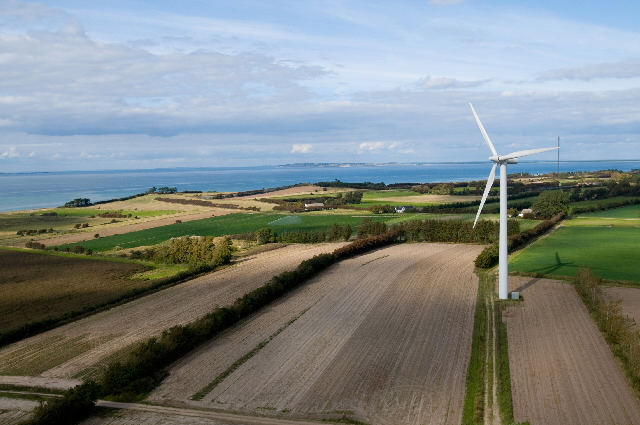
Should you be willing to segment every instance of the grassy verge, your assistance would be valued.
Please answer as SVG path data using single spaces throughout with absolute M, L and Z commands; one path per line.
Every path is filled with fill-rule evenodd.
M 467 373 L 465 398 L 463 407 L 462 424 L 467 425 L 483 424 L 486 392 L 485 382 L 486 376 L 485 360 L 487 345 L 487 309 L 486 300 L 488 296 L 491 296 L 491 278 L 488 272 L 478 272 L 479 283 L 474 320 L 474 326 L 472 340 L 472 349 L 471 356 Z
M 508 347 L 507 325 L 502 319 L 502 313 L 504 309 L 522 301 L 502 301 L 497 303 L 494 312 L 495 316 L 496 338 L 496 362 L 497 392 L 498 404 L 500 413 L 501 423 L 506 424 L 515 424 L 513 406 Z
M 479 284 L 475 315 L 471 357 L 467 374 L 466 389 L 463 411 L 462 424 L 467 425 L 480 425 L 485 423 L 485 418 L 491 415 L 490 411 L 486 412 L 497 404 L 501 423 L 515 425 L 514 419 L 509 362 L 507 331 L 507 326 L 502 320 L 502 311 L 506 308 L 522 301 L 499 301 L 494 299 L 495 275 L 487 271 L 478 272 Z M 494 397 L 494 384 L 496 397 Z

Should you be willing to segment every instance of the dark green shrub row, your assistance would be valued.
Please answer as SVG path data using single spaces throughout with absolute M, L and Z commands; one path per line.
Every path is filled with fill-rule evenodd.
M 560 213 L 548 220 L 542 221 L 532 229 L 530 229 L 508 236 L 508 247 L 509 251 L 522 247 L 534 239 L 550 230 L 552 228 L 565 217 L 565 213 Z M 478 256 L 475 261 L 475 266 L 479 268 L 490 268 L 496 265 L 499 259 L 499 251 L 498 242 L 496 242 L 485 248 Z
M 337 260 L 341 260 L 355 256 L 368 251 L 394 243 L 401 240 L 403 232 L 400 230 L 392 230 L 388 232 L 380 235 L 357 240 L 343 247 L 336 249 L 333 253 Z
M 319 182 L 315 183 L 316 186 L 325 187 L 351 188 L 356 189 L 384 189 L 388 187 L 383 182 L 379 183 L 366 182 L 360 183 L 354 183 L 342 182 L 339 180 L 335 180 L 333 181 L 323 182 Z
M 125 197 L 120 198 L 101 201 L 94 202 L 94 203 L 88 205 L 97 205 L 115 202 L 120 201 L 124 201 L 128 200 L 133 199 L 147 195 L 147 192 L 143 193 L 141 193 Z
M 101 390 L 98 384 L 92 381 L 88 381 L 82 384 L 68 390 L 64 393 L 63 397 L 47 401 L 41 404 L 35 408 L 33 416 L 29 420 L 21 422 L 21 425 L 60 425 L 65 424 L 70 425 L 79 423 L 91 415 L 96 410 L 95 403 L 100 395 Z
M 327 236 L 325 232 L 319 231 L 302 231 L 299 230 L 295 231 L 289 231 L 275 234 L 275 241 L 281 243 L 315 243 L 324 242 L 327 240 Z
M 394 225 L 394 228 L 402 230 L 407 241 L 443 242 L 487 244 L 496 241 L 499 233 L 499 223 L 494 221 L 484 220 L 478 221 L 474 229 L 471 221 L 457 220 L 446 220 L 428 219 L 411 221 Z M 508 234 L 517 234 L 520 229 L 518 220 L 508 220 Z
M 632 205 L 636 205 L 640 204 L 640 198 L 636 198 L 618 202 L 604 203 L 599 203 L 593 206 L 575 207 L 571 209 L 571 214 L 575 215 L 608 210 Z
M 40 234 L 52 233 L 56 232 L 51 228 L 47 229 L 32 229 L 20 230 L 15 233 L 19 236 L 28 236 Z

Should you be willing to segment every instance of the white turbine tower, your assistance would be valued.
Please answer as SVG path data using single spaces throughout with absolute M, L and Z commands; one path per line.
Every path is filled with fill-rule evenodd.
M 508 299 L 508 256 L 507 233 L 507 164 L 517 164 L 519 157 L 530 155 L 560 148 L 558 147 L 542 148 L 514 152 L 507 155 L 498 155 L 471 103 L 470 104 L 472 111 L 485 140 L 493 155 L 489 159 L 494 163 L 489 176 L 487 183 L 474 223 L 473 228 L 475 226 L 492 185 L 495 178 L 496 167 L 500 164 L 500 216 L 499 239 L 499 299 Z

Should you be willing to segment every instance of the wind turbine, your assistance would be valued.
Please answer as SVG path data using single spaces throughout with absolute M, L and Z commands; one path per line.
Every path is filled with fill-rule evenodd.
M 499 155 L 493 145 L 482 124 L 471 103 L 469 103 L 475 118 L 485 140 L 493 155 L 489 159 L 493 164 L 481 202 L 473 225 L 474 229 L 477 221 L 494 181 L 496 168 L 500 164 L 500 213 L 499 236 L 499 299 L 508 299 L 508 253 L 507 230 L 507 164 L 517 164 L 519 157 L 535 154 L 556 149 L 560 147 L 541 148 L 514 152 L 507 155 Z

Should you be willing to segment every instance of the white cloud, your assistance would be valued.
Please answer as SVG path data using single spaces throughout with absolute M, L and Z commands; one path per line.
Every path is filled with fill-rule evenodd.
M 538 73 L 538 80 L 542 81 L 567 79 L 572 80 L 588 80 L 606 78 L 624 79 L 629 78 L 635 78 L 640 77 L 640 58 L 635 58 L 622 61 L 596 64 L 579 67 L 572 67 L 556 69 Z
M 5 158 L 16 158 L 21 156 L 20 154 L 15 147 L 10 147 L 9 149 L 1 154 L 0 153 L 0 158 L 4 159 Z
M 292 146 L 291 153 L 309 153 L 312 151 L 313 145 L 311 144 L 293 144 Z
M 471 81 L 461 81 L 454 78 L 446 77 L 437 77 L 433 78 L 429 75 L 418 80 L 416 84 L 418 88 L 430 90 L 433 89 L 455 89 L 476 87 L 481 86 L 491 81 L 490 79 Z
M 376 151 L 384 148 L 386 143 L 382 142 L 362 142 L 364 143 L 360 143 L 359 148 L 360 151 Z
M 638 115 L 640 64 L 637 53 L 640 31 L 624 31 L 560 17 L 542 7 L 439 0 L 427 2 L 331 2 L 321 7 L 310 2 L 292 2 L 232 3 L 220 14 L 203 1 L 201 15 L 187 3 L 175 13 L 162 5 L 142 13 L 134 9 L 139 2 L 89 3 L 78 9 L 66 11 L 31 2 L 0 0 L 0 134 L 3 171 L 59 169 L 151 167 L 177 160 L 193 166 L 223 166 L 295 163 L 302 154 L 313 152 L 314 162 L 338 162 L 359 154 L 359 160 L 390 161 L 441 160 L 472 160 L 486 157 L 485 147 L 467 103 L 472 101 L 496 145 L 532 147 L 558 136 L 574 137 L 596 147 L 579 151 L 600 159 L 604 154 L 625 157 L 629 146 L 640 142 L 640 119 Z M 608 141 L 627 140 L 624 151 L 616 141 L 599 153 L 604 137 Z M 457 3 L 458 7 L 429 7 Z

